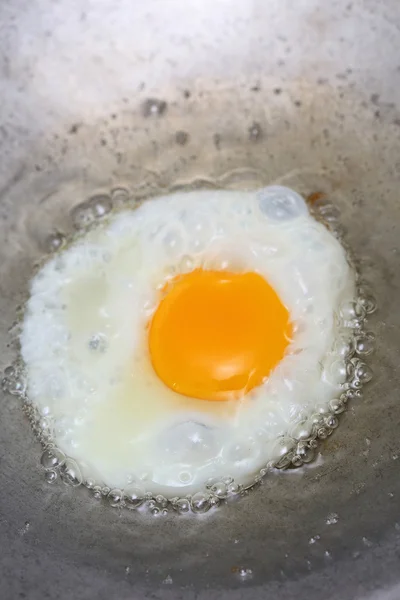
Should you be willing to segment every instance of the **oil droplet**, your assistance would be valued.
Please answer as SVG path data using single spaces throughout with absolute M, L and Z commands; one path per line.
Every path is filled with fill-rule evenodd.
M 318 534 L 310 538 L 309 543 L 310 545 L 315 544 L 319 539 L 320 541 L 320 534 L 319 536 Z
M 250 568 L 242 566 L 236 566 L 232 567 L 231 572 L 237 575 L 243 581 L 251 579 L 253 575 L 253 570 Z
M 24 525 L 19 531 L 20 535 L 23 536 L 28 532 L 30 527 L 30 524 L 27 520 Z
M 339 519 L 338 514 L 336 513 L 329 513 L 326 519 L 326 524 L 328 525 L 332 525 L 337 523 Z
M 249 139 L 253 141 L 255 141 L 259 140 L 262 136 L 262 129 L 259 123 L 255 122 L 249 127 Z
M 362 538 L 363 544 L 367 547 L 371 547 L 373 546 L 373 542 L 371 542 L 368 538 L 364 537 Z
M 190 508 L 190 502 L 189 500 L 185 498 L 180 498 L 182 499 L 178 499 L 174 504 L 174 507 L 181 513 L 185 513 L 189 512 Z
M 153 98 L 148 98 L 142 105 L 142 113 L 144 117 L 157 117 L 162 116 L 166 112 L 167 108 L 167 104 L 165 101 Z
M 183 146 L 187 144 L 189 140 L 189 135 L 187 132 L 183 131 L 177 131 L 175 135 L 175 139 L 177 144 Z

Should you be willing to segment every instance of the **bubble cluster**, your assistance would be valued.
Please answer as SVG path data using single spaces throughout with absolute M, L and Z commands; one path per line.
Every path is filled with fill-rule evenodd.
M 338 515 L 339 514 L 331 512 L 333 513 L 328 514 L 327 518 L 326 516 L 326 521 L 325 521 L 327 525 L 333 525 L 338 523 L 339 519 Z
M 22 366 L 18 364 L 14 365 L 11 365 L 5 369 L 4 374 L 2 381 L 2 387 L 3 391 L 12 395 L 23 397 L 25 393 L 27 384 L 26 379 L 26 375 Z

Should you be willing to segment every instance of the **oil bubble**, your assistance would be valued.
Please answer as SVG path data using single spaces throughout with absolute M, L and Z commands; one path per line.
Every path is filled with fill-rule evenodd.
M 209 496 L 201 492 L 197 492 L 191 499 L 191 507 L 193 512 L 198 514 L 207 512 L 211 507 Z
M 334 205 L 330 203 L 326 203 L 328 204 L 323 204 L 320 206 L 318 211 L 324 221 L 328 222 L 328 223 L 337 221 L 338 220 L 340 216 L 340 212 L 338 208 Z
M 101 487 L 97 485 L 94 485 L 92 489 L 93 498 L 97 500 L 101 500 L 102 498 Z
M 337 428 L 339 424 L 339 422 L 337 418 L 335 416 L 331 415 L 325 418 L 325 423 L 328 428 L 333 429 Z
M 354 353 L 354 339 L 344 336 L 339 336 L 334 343 L 333 349 L 334 353 L 344 359 L 351 357 Z
M 300 467 L 303 463 L 302 457 L 300 455 L 296 454 L 295 454 L 292 459 L 292 465 L 295 467 Z
M 26 382 L 25 375 L 17 369 L 13 367 L 9 367 L 4 371 L 5 376 L 2 380 L 2 390 L 6 393 L 17 396 L 23 396 L 26 390 Z
M 192 477 L 191 473 L 187 471 L 184 471 L 179 474 L 179 481 L 182 483 L 186 484 L 190 482 L 192 478 Z
M 261 139 L 263 133 L 260 124 L 256 122 L 254 122 L 249 128 L 248 133 L 249 131 L 249 139 L 252 141 L 256 141 L 260 139 Z
M 91 209 L 95 218 L 100 218 L 104 216 L 109 213 L 112 209 L 112 201 L 110 196 L 106 194 L 98 194 L 91 197 L 87 202 L 88 207 Z
M 290 433 L 290 436 L 295 439 L 300 440 L 304 440 L 309 438 L 312 432 L 312 428 L 311 424 L 307 421 L 305 420 L 295 425 L 292 429 Z
M 342 360 L 338 359 L 330 364 L 324 371 L 323 374 L 325 380 L 334 385 L 337 384 L 343 384 L 346 380 L 348 376 L 347 368 L 346 363 Z
M 221 478 L 221 481 L 227 485 L 232 484 L 234 480 L 233 477 L 229 476 L 225 476 Z
M 345 411 L 345 403 L 340 399 L 332 399 L 329 404 L 330 410 L 335 414 L 339 414 Z
M 123 496 L 123 492 L 119 489 L 114 489 L 109 492 L 107 498 L 108 501 L 111 507 L 117 507 L 121 505 L 122 500 Z
M 298 455 L 303 463 L 310 463 L 314 458 L 315 454 L 315 450 L 311 445 L 311 441 L 309 444 L 303 443 L 305 442 L 300 442 L 297 447 L 296 450 L 297 455 Z
M 144 503 L 145 499 L 145 495 L 143 490 L 136 486 L 132 485 L 125 488 L 123 495 L 123 500 L 127 508 L 132 509 L 136 509 L 140 507 Z
M 129 190 L 123 187 L 117 187 L 112 190 L 111 195 L 112 202 L 113 206 L 118 207 L 123 205 L 127 203 L 129 199 L 130 195 Z
M 66 485 L 73 487 L 77 487 L 82 484 L 83 479 L 79 468 L 76 462 L 68 457 L 60 468 L 60 472 L 61 478 Z
M 60 450 L 56 448 L 50 448 L 45 450 L 42 454 L 41 459 L 41 464 L 46 470 L 50 470 L 59 467 L 65 463 L 66 457 L 64 453 Z
M 168 503 L 168 501 L 164 496 L 159 494 L 160 495 L 156 495 L 155 500 L 157 504 L 163 508 L 167 507 Z
M 340 308 L 340 316 L 342 320 L 344 327 L 351 328 L 359 328 L 362 324 L 365 317 L 365 310 L 363 306 L 358 303 L 354 302 L 349 302 L 343 304 Z
M 162 116 L 166 112 L 167 108 L 167 104 L 165 101 L 153 98 L 148 98 L 142 105 L 142 113 L 144 117 L 157 117 Z
M 307 214 L 308 212 L 307 206 L 303 198 L 297 193 L 289 188 L 282 186 L 269 186 L 259 191 L 257 195 L 261 212 L 270 219 L 276 221 L 283 222 L 292 220 Z
M 240 484 L 237 483 L 233 481 L 228 486 L 227 490 L 229 495 L 236 495 L 240 493 L 242 489 Z
M 371 332 L 366 332 L 360 335 L 355 338 L 355 347 L 356 353 L 360 356 L 366 356 L 372 353 L 374 349 L 375 343 L 375 335 Z
M 64 246 L 66 241 L 66 239 L 65 235 L 60 232 L 54 232 L 48 236 L 45 242 L 45 250 L 48 252 L 54 252 L 58 250 Z
M 217 498 L 222 499 L 226 498 L 228 496 L 228 492 L 227 485 L 221 481 L 219 482 L 214 484 L 211 488 L 211 492 L 217 496 Z
M 377 308 L 377 304 L 376 300 L 372 294 L 367 290 L 360 288 L 359 291 L 358 303 L 359 303 L 367 314 L 371 314 L 375 312 Z
M 178 512 L 183 513 L 188 513 L 190 510 L 190 502 L 187 498 L 182 498 L 177 500 L 174 504 L 174 506 Z
M 293 439 L 288 437 L 282 436 L 275 445 L 272 451 L 272 456 L 274 461 L 277 468 L 283 468 L 289 464 L 292 458 L 288 456 L 294 445 Z
M 329 431 L 326 427 L 322 427 L 318 429 L 317 434 L 318 438 L 324 440 L 322 439 L 326 439 L 329 435 Z
M 49 484 L 54 484 L 58 477 L 56 470 L 50 470 L 45 472 L 45 481 Z
M 370 367 L 365 363 L 359 362 L 356 367 L 355 372 L 355 376 L 362 384 L 367 383 L 372 379 L 373 375 L 373 373 Z
M 16 372 L 16 370 L 14 366 L 10 365 L 11 366 L 6 367 L 4 371 L 4 374 L 6 378 L 9 378 L 14 376 Z
M 70 213 L 73 225 L 75 229 L 79 230 L 89 226 L 94 223 L 96 218 L 91 206 L 87 202 L 83 202 L 72 209 Z

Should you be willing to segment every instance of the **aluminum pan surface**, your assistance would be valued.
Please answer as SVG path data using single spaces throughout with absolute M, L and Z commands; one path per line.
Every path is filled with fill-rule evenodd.
M 152 519 L 108 509 L 89 499 L 86 491 L 45 485 L 38 465 L 39 449 L 15 399 L 2 396 L 0 488 L 3 598 L 222 598 L 397 599 L 399 563 L 399 385 L 398 350 L 400 335 L 398 258 L 399 254 L 400 56 L 398 45 L 400 10 L 396 1 L 333 2 L 301 1 L 242 2 L 178 1 L 2 2 L 0 13 L 2 49 L 0 143 L 1 290 L 0 311 L 2 367 L 13 357 L 7 333 L 47 234 L 55 228 L 69 229 L 68 209 L 92 192 L 120 184 L 144 184 L 155 191 L 174 181 L 199 177 L 218 178 L 229 187 L 283 181 L 305 193 L 324 190 L 340 207 L 351 245 L 363 261 L 363 271 L 375 289 L 380 311 L 370 322 L 377 335 L 377 349 L 371 364 L 376 374 L 361 403 L 353 404 L 335 433 L 322 447 L 319 463 L 303 472 L 278 474 L 241 501 L 197 519 L 174 516 Z M 168 102 L 160 118 L 144 118 L 142 105 L 150 97 Z M 233 569 L 241 567 L 252 569 L 252 576 L 241 582 Z M 177 144 L 176 131 L 189 133 L 186 145 Z M 327 514 L 338 513 L 338 523 L 326 525 Z M 251 135 L 255 123 L 260 133 Z

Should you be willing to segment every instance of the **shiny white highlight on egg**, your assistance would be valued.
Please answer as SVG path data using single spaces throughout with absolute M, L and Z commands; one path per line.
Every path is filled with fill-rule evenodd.
M 278 459 L 289 436 L 305 438 L 312 428 L 312 416 L 328 407 L 345 379 L 343 348 L 352 334 L 336 316 L 355 296 L 354 278 L 342 247 L 327 229 L 312 218 L 302 197 L 288 188 L 274 186 L 253 192 L 201 191 L 174 194 L 149 200 L 137 209 L 113 215 L 104 224 L 87 233 L 48 262 L 33 279 L 21 336 L 21 350 L 28 374 L 28 393 L 32 402 L 47 415 L 57 447 L 78 462 L 85 477 L 117 489 L 131 485 L 170 497 L 203 490 L 205 481 L 212 477 L 232 476 L 237 483 L 249 484 L 262 466 Z M 146 326 L 157 305 L 160 289 L 170 277 L 197 267 L 259 272 L 273 286 L 290 313 L 294 334 L 285 356 L 264 384 L 252 390 L 243 401 L 211 402 L 183 397 L 170 390 L 156 376 L 149 361 Z

